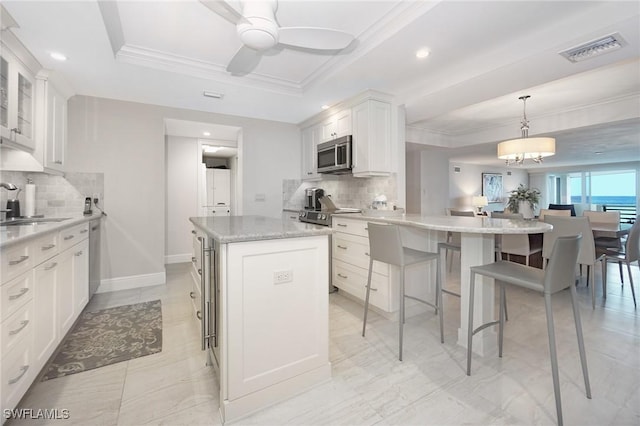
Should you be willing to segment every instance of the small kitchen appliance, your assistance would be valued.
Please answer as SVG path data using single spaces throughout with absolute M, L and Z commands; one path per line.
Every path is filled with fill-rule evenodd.
M 317 169 L 318 173 L 333 174 L 347 174 L 352 172 L 352 164 L 351 160 L 352 154 L 352 136 L 348 135 L 326 142 L 317 145 Z
M 321 211 L 321 205 L 320 198 L 324 197 L 324 190 L 321 188 L 313 187 L 305 189 L 305 202 L 304 209 L 310 211 Z

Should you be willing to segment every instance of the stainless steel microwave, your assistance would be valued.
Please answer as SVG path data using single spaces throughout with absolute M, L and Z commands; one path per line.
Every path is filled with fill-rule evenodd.
M 317 145 L 317 169 L 318 173 L 346 174 L 351 172 L 352 166 L 351 162 L 352 154 L 352 136 L 348 135 Z

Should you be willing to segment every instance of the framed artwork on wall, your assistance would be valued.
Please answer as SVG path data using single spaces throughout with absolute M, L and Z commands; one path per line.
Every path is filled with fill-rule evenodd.
M 503 201 L 503 178 L 502 174 L 490 173 L 482 173 L 482 195 L 487 197 L 488 203 L 499 203 Z

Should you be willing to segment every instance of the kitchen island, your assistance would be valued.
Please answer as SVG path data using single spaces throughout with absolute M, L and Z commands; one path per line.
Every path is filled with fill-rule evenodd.
M 202 293 L 203 301 L 202 330 L 203 344 L 218 375 L 220 390 L 220 414 L 223 422 L 239 419 L 255 411 L 301 393 L 313 386 L 330 379 L 331 371 L 328 355 L 329 238 L 332 232 L 331 228 L 259 216 L 232 216 L 228 217 L 193 217 L 194 233 L 202 244 Z
M 387 217 L 380 211 L 374 216 L 358 215 L 354 214 L 340 220 L 343 222 L 335 231 L 347 229 L 349 222 L 366 221 L 401 225 L 403 244 L 414 249 L 436 252 L 438 243 L 446 240 L 447 232 L 461 232 L 461 285 L 460 326 L 458 330 L 458 344 L 466 347 L 467 337 L 468 294 L 470 275 L 470 267 L 494 262 L 495 234 L 522 234 L 543 233 L 551 230 L 552 226 L 543 222 L 534 221 L 490 218 L 485 216 L 471 217 L 447 216 L 424 216 L 416 214 L 396 214 L 392 210 Z M 483 276 L 477 276 L 474 316 L 474 323 L 480 324 L 494 320 L 494 292 L 493 279 Z M 497 349 L 495 332 L 489 328 L 478 333 L 474 345 L 474 351 L 481 355 L 492 353 Z M 435 267 L 429 264 L 425 266 L 429 283 L 435 283 Z M 418 278 L 406 283 L 409 289 L 413 283 L 423 287 L 423 279 Z M 389 289 L 390 296 L 394 298 L 397 306 L 397 287 Z M 447 268 L 442 268 L 443 283 L 446 283 Z M 446 264 L 443 249 L 441 261 Z M 431 295 L 427 300 L 434 300 Z M 339 238 L 337 233 L 335 239 Z

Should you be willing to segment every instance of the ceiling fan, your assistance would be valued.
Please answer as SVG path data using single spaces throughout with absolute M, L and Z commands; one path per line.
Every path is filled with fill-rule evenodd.
M 227 71 L 236 75 L 243 75 L 249 73 L 259 63 L 262 53 L 277 45 L 307 49 L 311 51 L 326 50 L 340 50 L 346 48 L 354 39 L 353 35 L 339 30 L 315 27 L 280 27 L 276 20 L 277 0 L 242 1 L 242 14 L 224 0 L 200 0 L 201 3 L 236 26 L 238 35 L 243 44 L 227 66 Z

